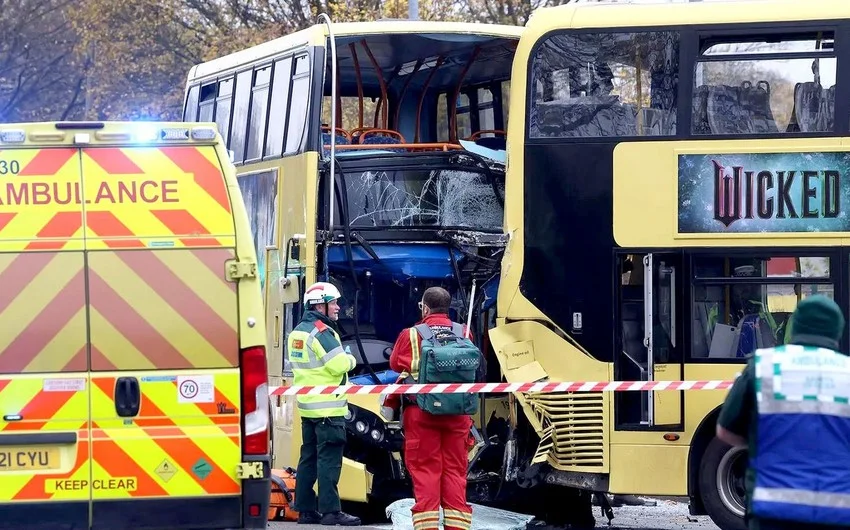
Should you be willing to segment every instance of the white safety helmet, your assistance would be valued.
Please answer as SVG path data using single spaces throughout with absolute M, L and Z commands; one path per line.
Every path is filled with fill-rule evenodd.
M 319 304 L 329 303 L 342 297 L 339 291 L 333 284 L 325 282 L 317 282 L 312 285 L 305 291 L 304 300 L 304 304 L 307 308 L 312 305 Z

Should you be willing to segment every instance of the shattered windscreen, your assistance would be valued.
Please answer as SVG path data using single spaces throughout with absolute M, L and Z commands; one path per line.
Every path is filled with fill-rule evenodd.
M 503 208 L 501 199 L 504 195 L 504 179 L 498 179 L 495 189 L 493 180 L 486 172 L 452 169 L 392 169 L 388 170 L 347 172 L 345 178 L 349 214 L 351 227 L 364 228 L 426 227 L 455 228 L 484 231 L 501 231 L 503 224 Z

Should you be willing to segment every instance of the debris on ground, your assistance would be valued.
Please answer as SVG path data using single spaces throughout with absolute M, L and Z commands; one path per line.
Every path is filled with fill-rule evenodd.
M 470 530 L 525 530 L 528 524 L 535 516 L 532 516 L 475 504 L 471 504 L 473 510 L 472 525 Z M 414 530 L 411 509 L 415 500 L 408 498 L 395 501 L 386 508 L 386 515 L 392 522 L 394 530 Z M 440 518 L 440 524 L 444 523 L 441 509 Z

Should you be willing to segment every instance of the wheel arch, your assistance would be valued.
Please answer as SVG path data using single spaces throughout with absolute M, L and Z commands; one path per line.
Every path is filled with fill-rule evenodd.
M 704 453 L 708 445 L 715 435 L 716 429 L 716 425 L 722 405 L 719 405 L 705 416 L 695 431 L 690 447 L 688 459 L 688 494 L 691 505 L 690 510 L 692 515 L 706 515 L 707 513 L 701 498 L 699 488 L 699 467 Z

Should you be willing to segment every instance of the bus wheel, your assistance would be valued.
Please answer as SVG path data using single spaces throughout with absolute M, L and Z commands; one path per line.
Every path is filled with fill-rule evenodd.
M 745 508 L 745 484 L 744 479 L 747 466 L 747 449 L 742 447 L 732 447 L 715 437 L 709 444 L 703 455 L 699 471 L 699 485 L 701 499 L 712 521 L 722 530 L 747 530 L 744 520 Z

